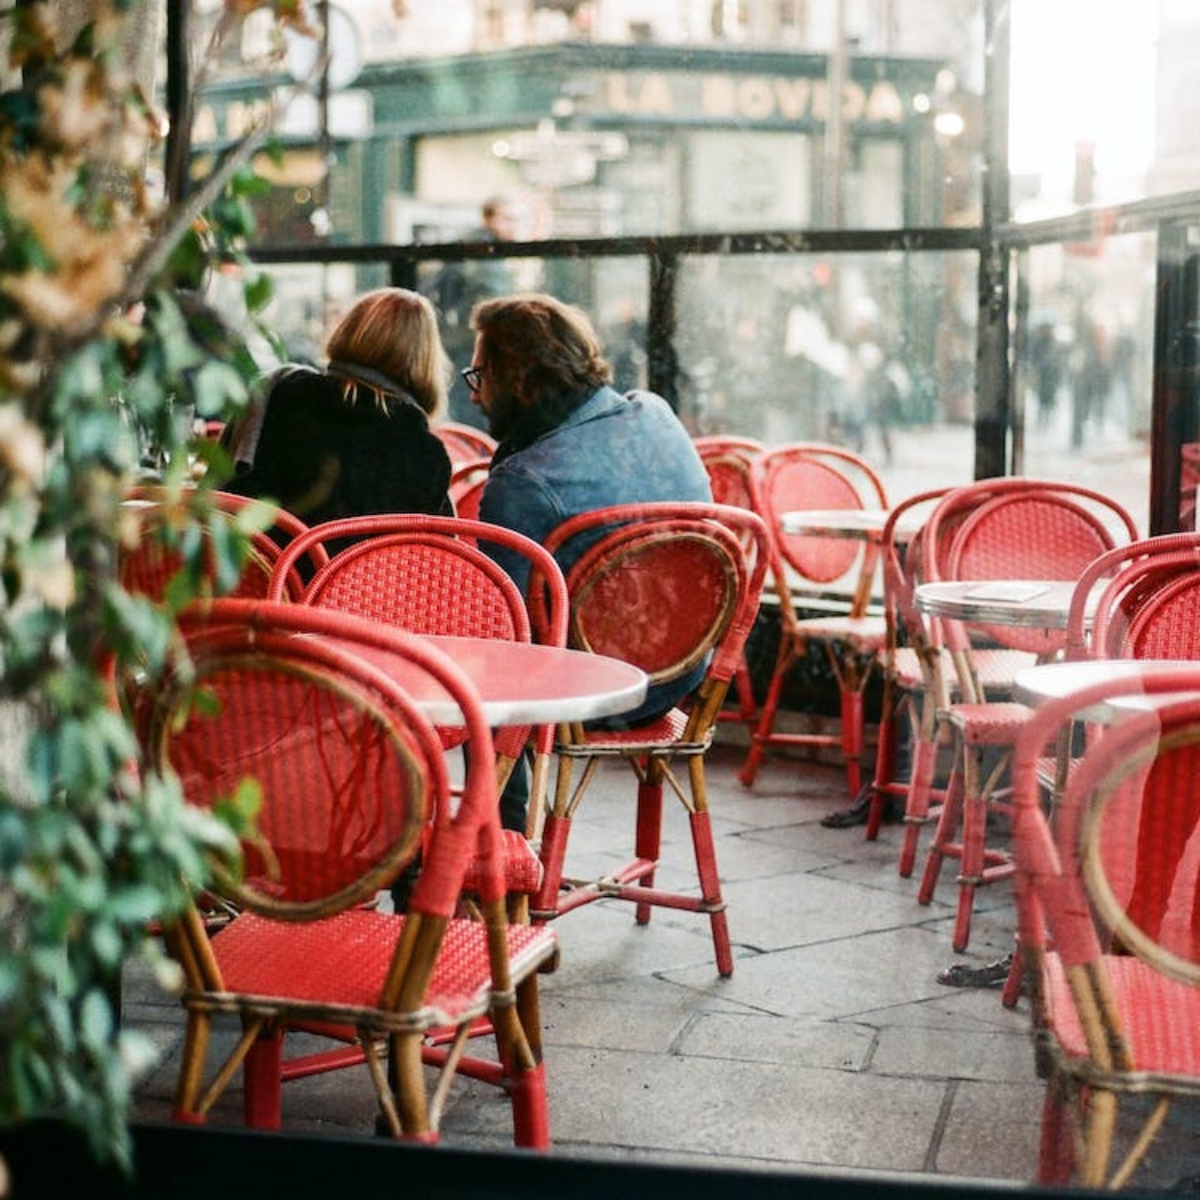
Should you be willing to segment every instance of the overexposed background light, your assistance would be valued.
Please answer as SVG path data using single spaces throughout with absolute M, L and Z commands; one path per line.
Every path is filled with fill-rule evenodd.
M 1082 141 L 1094 142 L 1098 200 L 1116 200 L 1144 175 L 1154 149 L 1154 81 L 1158 16 L 1156 0 L 1011 0 L 1010 167 L 1015 174 L 1041 175 L 1046 193 L 1069 195 L 1073 178 L 1075 145 Z

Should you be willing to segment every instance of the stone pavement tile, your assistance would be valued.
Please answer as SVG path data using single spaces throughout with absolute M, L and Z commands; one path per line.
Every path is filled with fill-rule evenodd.
M 810 873 L 744 881 L 732 881 L 725 890 L 730 925 L 735 941 L 766 951 L 840 938 L 857 937 L 872 931 L 908 927 L 925 915 L 908 896 L 894 891 L 831 879 L 823 874 Z
M 939 1077 L 945 1079 L 1012 1081 L 1027 1076 L 1031 1083 L 1036 1082 L 1033 1045 L 1026 1022 L 1015 1022 L 1011 1032 L 941 1028 L 915 1025 L 881 1029 L 871 1065 L 872 1071 L 889 1076 Z
M 563 1049 L 555 1056 L 555 1087 L 564 1088 L 573 1079 L 586 1093 L 586 1104 L 559 1104 L 554 1110 L 554 1136 L 558 1145 L 627 1145 L 667 1152 L 687 1152 L 746 1159 L 783 1160 L 810 1166 L 856 1164 L 864 1168 L 914 1172 L 922 1170 L 941 1106 L 944 1087 L 940 1082 L 882 1079 L 836 1070 L 830 1071 L 787 1065 Z M 877 1114 L 887 1111 L 905 1118 L 881 1124 Z
M 733 977 L 720 983 L 721 995 L 772 1013 L 791 1015 L 801 1019 L 861 1019 L 869 1023 L 882 1022 L 892 1007 L 935 996 L 942 989 L 934 978 L 941 942 L 922 929 L 904 927 L 739 958 Z M 697 971 L 670 972 L 670 977 L 685 984 L 697 981 Z
M 1033 1180 L 1036 1170 L 1043 1088 L 1038 1082 L 1016 1083 L 988 1082 L 962 1082 L 956 1085 L 931 1169 L 945 1173 L 1024 1181 Z
M 722 885 L 757 878 L 800 877 L 836 864 L 837 860 L 807 844 L 806 840 L 788 838 L 789 827 L 780 829 L 728 832 L 718 840 L 716 850 Z
M 651 981 L 646 986 L 608 988 L 606 997 L 582 995 L 546 989 L 541 1002 L 543 1035 L 548 1057 L 552 1058 L 561 1046 L 592 1047 L 648 1053 L 668 1053 L 677 1045 L 694 1018 L 696 999 L 694 993 L 657 981 Z
M 557 918 L 553 925 L 561 945 L 559 970 L 545 979 L 546 986 L 562 981 L 621 981 L 645 975 L 693 967 L 712 980 L 717 978 L 708 915 L 665 909 L 655 910 L 648 925 L 637 925 L 634 904 L 625 901 L 601 900 Z M 734 947 L 735 959 L 740 952 Z
M 851 1023 L 811 1021 L 752 1013 L 710 1012 L 696 1015 L 687 1026 L 677 1044 L 678 1054 L 739 1061 L 769 1062 L 800 1067 L 849 1071 L 865 1069 L 873 1059 L 878 1036 L 875 1030 Z

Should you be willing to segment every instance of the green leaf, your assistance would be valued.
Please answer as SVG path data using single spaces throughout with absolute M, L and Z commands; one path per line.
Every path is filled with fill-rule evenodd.
M 210 359 L 203 362 L 190 378 L 191 398 L 195 404 L 197 413 L 202 416 L 217 416 L 227 411 L 231 407 L 244 405 L 249 397 L 250 388 L 243 374 L 233 366 L 217 360 Z
M 266 307 L 273 295 L 274 290 L 272 278 L 264 273 L 248 276 L 243 289 L 244 300 L 248 311 L 252 313 L 260 311 Z
M 114 1035 L 114 1025 L 111 1001 L 106 994 L 94 988 L 86 993 L 81 1004 L 79 1019 L 80 1038 L 84 1046 L 100 1051 L 107 1049 Z

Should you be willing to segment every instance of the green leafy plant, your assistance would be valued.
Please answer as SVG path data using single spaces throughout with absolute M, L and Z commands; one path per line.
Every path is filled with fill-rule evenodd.
M 245 165 L 262 134 L 248 136 L 185 200 L 162 200 L 146 182 L 164 123 L 127 61 L 148 6 L 116 0 L 84 5 L 20 4 L 0 14 L 10 58 L 0 94 L 0 732 L 5 750 L 0 766 L 0 1125 L 53 1116 L 80 1126 L 98 1155 L 127 1159 L 131 1082 L 147 1050 L 120 1026 L 115 1004 L 122 964 L 135 954 L 155 954 L 149 924 L 180 910 L 186 879 L 197 886 L 210 879 L 214 862 L 234 854 L 246 804 L 217 819 L 188 810 L 174 781 L 140 770 L 137 743 L 114 698 L 113 680 L 132 668 L 154 672 L 166 664 L 176 640 L 169 612 L 122 591 L 115 568 L 121 539 L 135 536 L 121 499 L 150 456 L 169 484 L 190 480 L 196 462 L 220 470 L 220 449 L 190 442 L 190 415 L 223 419 L 245 404 L 257 368 L 243 340 L 222 327 L 196 290 L 214 264 L 244 272 L 239 247 L 253 225 L 248 199 L 259 184 Z M 205 549 L 206 505 L 201 500 L 177 513 L 178 542 L 194 566 Z M 214 540 L 224 574 L 234 579 L 247 543 L 237 537 Z M 227 3 L 225 25 L 257 7 L 271 7 L 280 21 L 298 21 L 298 4 Z M 261 280 L 245 274 L 246 309 L 253 315 L 267 298 Z M 55 22 L 70 10 L 81 13 L 74 29 Z M 184 601 L 200 572 L 182 572 Z

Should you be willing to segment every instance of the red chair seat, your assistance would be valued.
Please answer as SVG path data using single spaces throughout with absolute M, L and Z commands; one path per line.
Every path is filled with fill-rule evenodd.
M 996 702 L 983 704 L 958 704 L 951 707 L 945 714 L 947 720 L 960 734 L 967 745 L 980 746 L 1010 746 L 1031 712 L 1028 706 L 1014 702 Z
M 808 636 L 818 636 L 824 639 L 840 641 L 847 644 L 860 653 L 881 653 L 886 644 L 887 632 L 885 619 L 881 616 L 852 617 L 848 616 L 800 618 L 796 623 L 798 629 Z
M 601 753 L 608 749 L 614 752 L 627 753 L 640 749 L 651 750 L 661 747 L 677 746 L 681 742 L 687 727 L 689 716 L 685 711 L 675 708 L 650 723 L 629 730 L 584 730 L 581 746 L 586 747 L 579 752 L 588 754 Z M 571 753 L 571 748 L 567 747 L 560 752 Z
M 228 989 L 269 1002 L 273 996 L 313 1004 L 313 1017 L 350 1022 L 375 1010 L 405 918 L 368 909 L 352 909 L 325 920 L 298 925 L 280 949 L 277 924 L 245 912 L 213 938 L 214 953 Z M 453 920 L 449 925 L 424 998 L 424 1028 L 456 1024 L 487 1011 L 492 989 L 486 925 L 472 920 Z M 556 943 L 544 926 L 508 926 L 509 962 L 518 974 L 553 959 Z M 385 1023 L 372 1015 L 371 1023 L 383 1028 Z M 290 1011 L 304 1017 L 293 1003 Z
M 1124 1014 L 1137 1013 L 1137 1020 L 1122 1026 L 1134 1069 L 1177 1082 L 1183 1079 L 1200 1094 L 1200 989 L 1168 978 L 1135 956 L 1110 955 L 1104 957 L 1104 967 L 1117 1010 Z M 1079 1060 L 1091 1058 L 1085 1035 L 1072 999 L 1061 959 L 1051 952 L 1044 960 L 1047 1011 L 1050 1015 L 1050 1029 L 1063 1055 Z
M 535 848 L 522 832 L 511 830 L 501 830 L 502 848 L 506 889 L 510 893 L 529 896 L 536 893 L 541 884 L 543 873 L 543 868 Z M 464 874 L 463 891 L 470 893 L 478 892 L 480 882 L 480 861 L 476 856 L 468 865 Z

